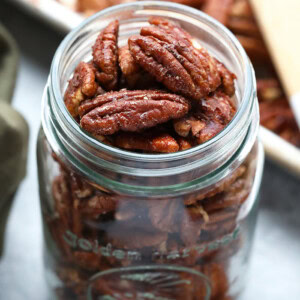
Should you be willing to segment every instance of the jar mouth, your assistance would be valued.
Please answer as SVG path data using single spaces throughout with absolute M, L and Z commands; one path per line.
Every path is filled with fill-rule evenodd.
M 255 76 L 252 66 L 244 50 L 233 34 L 220 23 L 199 10 L 175 3 L 155 1 L 145 1 L 118 5 L 101 11 L 89 18 L 67 35 L 57 50 L 52 63 L 48 85 L 45 91 L 45 99 L 42 120 L 44 131 L 54 151 L 59 152 L 74 169 L 95 183 L 120 192 L 148 195 L 163 194 L 189 190 L 196 186 L 200 188 L 214 183 L 228 175 L 234 168 L 238 167 L 248 154 L 256 139 L 259 122 L 258 107 L 256 99 Z M 147 25 L 149 16 L 162 16 L 178 22 L 186 29 L 191 28 L 190 33 L 197 40 L 232 71 L 237 74 L 236 86 L 237 112 L 229 124 L 218 134 L 210 140 L 193 148 L 179 152 L 164 154 L 143 154 L 120 149 L 102 143 L 83 130 L 70 114 L 64 104 L 63 95 L 67 82 L 79 61 L 91 59 L 91 53 L 87 52 L 93 44 L 98 33 L 111 21 L 117 18 L 120 22 L 119 41 L 139 31 L 141 26 Z
M 236 38 L 226 27 L 216 20 L 204 13 L 196 9 L 180 4 L 169 2 L 144 1 L 142 2 L 128 3 L 122 4 L 105 9 L 88 18 L 84 21 L 67 35 L 58 48 L 55 54 L 51 68 L 51 84 L 53 88 L 54 97 L 57 107 L 61 112 L 63 117 L 71 127 L 71 131 L 75 133 L 79 132 L 89 146 L 100 151 L 111 153 L 112 151 L 117 157 L 138 160 L 146 162 L 175 160 L 182 159 L 192 156 L 200 151 L 203 152 L 214 145 L 221 140 L 232 131 L 248 110 L 249 106 L 249 99 L 253 98 L 254 83 L 252 67 L 247 55 L 239 42 Z M 200 18 L 201 22 L 205 22 L 208 26 L 212 27 L 227 37 L 240 55 L 243 62 L 245 71 L 244 86 L 247 87 L 241 97 L 242 99 L 235 115 L 231 121 L 224 129 L 211 139 L 204 143 L 186 150 L 173 153 L 168 153 L 146 154 L 133 152 L 110 146 L 99 141 L 94 138 L 88 133 L 82 129 L 68 111 L 64 103 L 63 96 L 61 92 L 60 79 L 60 71 L 59 66 L 65 52 L 76 39 L 79 32 L 84 28 L 91 24 L 96 20 L 116 12 L 125 10 L 130 7 L 133 10 L 139 11 L 145 8 L 150 8 L 154 9 L 158 8 L 166 11 L 173 10 L 173 14 L 179 13 L 184 14 L 186 13 L 196 18 Z M 151 14 L 151 10 L 149 10 L 149 17 Z

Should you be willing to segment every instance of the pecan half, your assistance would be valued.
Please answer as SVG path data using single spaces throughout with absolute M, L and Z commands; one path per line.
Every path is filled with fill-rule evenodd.
M 128 45 L 119 48 L 119 65 L 122 72 L 122 76 L 121 81 L 124 77 L 126 83 L 124 87 L 128 87 L 132 89 L 136 87 L 140 89 L 160 89 L 159 84 L 150 74 L 146 72 L 137 64 L 129 50 Z
M 195 244 L 197 241 L 200 235 L 201 231 L 201 224 L 204 222 L 201 220 L 193 220 L 188 212 L 189 211 L 184 211 L 181 220 L 180 231 L 180 235 L 181 239 L 186 246 L 190 246 Z
M 217 92 L 213 94 L 213 95 L 201 100 L 200 106 L 202 111 L 206 118 L 219 122 L 221 124 L 225 125 L 229 123 L 235 114 L 236 110 L 231 101 L 230 97 L 222 92 L 218 91 Z
M 179 146 L 179 150 L 181 151 L 189 149 L 193 147 L 194 145 L 194 144 L 191 140 L 181 137 L 179 137 L 176 139 Z
M 193 116 L 188 116 L 183 118 L 176 120 L 173 121 L 174 128 L 178 135 L 182 136 L 183 137 L 188 137 L 191 132 L 192 136 L 198 136 L 202 129 L 206 127 L 206 123 L 204 121 L 200 120 Z
M 96 77 L 100 84 L 107 90 L 112 90 L 116 89 L 118 81 L 118 50 L 117 46 L 118 38 L 119 22 L 116 20 L 110 23 L 99 35 L 93 47 L 93 61 L 95 65 L 99 71 L 96 73 Z
M 196 50 L 198 53 L 195 54 L 207 60 L 212 65 L 216 64 L 216 65 L 222 84 L 225 93 L 231 96 L 235 93 L 234 81 L 237 77 L 231 72 L 220 62 L 216 59 L 210 56 L 208 52 L 194 39 L 193 39 L 191 35 L 179 26 L 173 22 L 167 19 L 159 17 L 149 17 L 149 23 L 158 27 L 164 31 L 168 34 L 174 36 L 178 40 L 179 40 L 194 51 Z
M 183 208 L 183 205 L 176 199 L 162 199 L 155 201 L 147 201 L 146 203 L 149 209 L 149 217 L 154 227 L 162 231 L 171 233 L 175 232 L 179 230 L 179 224 L 178 219 L 180 218 L 179 213 Z
M 142 73 L 142 69 L 140 67 L 135 61 L 131 54 L 127 45 L 122 47 L 119 50 L 119 65 L 122 72 L 129 86 L 130 87 L 134 87 L 139 79 Z
M 234 0 L 207 0 L 202 9 L 202 11 L 208 14 L 216 19 L 220 22 L 226 25 L 228 21 L 229 15 L 231 9 L 232 3 L 233 5 Z
M 154 134 L 147 134 L 125 133 L 120 133 L 116 138 L 115 145 L 121 148 L 131 150 L 143 150 L 147 152 L 168 153 L 176 152 L 179 150 L 179 146 L 176 140 L 170 135 L 166 133 Z
M 172 119 L 183 117 L 188 111 L 190 107 L 189 102 L 184 98 L 180 96 L 159 91 L 143 90 L 145 91 L 134 91 L 120 90 L 122 91 L 109 93 L 96 97 L 95 99 L 84 102 L 80 107 L 80 114 L 82 117 L 80 124 L 84 129 L 93 134 L 108 135 L 113 134 L 120 130 L 125 131 L 139 131 L 168 121 Z
M 224 91 L 224 93 L 230 96 L 233 96 L 235 93 L 235 89 L 234 80 L 236 79 L 236 75 L 228 70 L 222 63 L 217 60 L 217 67 L 220 77 L 221 77 L 222 87 Z
M 72 202 L 68 177 L 63 173 L 55 177 L 55 178 L 52 184 L 52 193 L 54 200 L 55 209 L 58 214 L 58 216 L 60 219 L 62 225 L 66 227 L 70 226 L 71 222 L 71 216 L 70 207 Z
M 185 137 L 190 135 L 197 138 L 198 145 L 210 139 L 220 132 L 232 119 L 236 111 L 230 100 L 229 96 L 219 91 L 211 96 L 201 100 L 197 109 L 194 113 L 195 114 L 173 121 L 173 125 L 175 130 L 180 136 Z
M 156 78 L 157 81 L 161 82 L 169 89 L 174 92 L 182 94 L 195 100 L 199 100 L 213 91 L 221 84 L 221 79 L 217 69 L 216 61 L 206 52 L 199 51 L 186 41 L 182 35 L 174 34 L 168 34 L 168 31 L 156 26 L 141 28 L 141 36 L 132 36 L 128 41 L 130 50 L 134 58 L 139 65 Z
M 78 116 L 78 109 L 80 102 L 88 98 L 92 97 L 96 94 L 98 89 L 98 85 L 95 81 L 95 69 L 92 64 L 84 62 L 80 62 L 76 68 L 73 75 L 72 79 L 70 79 L 67 89 L 64 95 L 64 101 L 67 108 L 71 115 L 75 118 Z

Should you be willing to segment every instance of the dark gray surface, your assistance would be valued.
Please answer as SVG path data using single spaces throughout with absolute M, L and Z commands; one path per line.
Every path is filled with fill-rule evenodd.
M 43 89 L 47 78 L 51 61 L 55 50 L 63 37 L 60 33 L 54 31 L 46 25 L 25 14 L 21 11 L 8 3 L 0 3 L 0 20 L 10 31 L 16 39 L 20 47 L 22 55 L 18 80 L 14 97 L 14 106 L 23 113 L 30 125 L 30 144 L 27 176 L 20 187 L 15 197 L 7 229 L 5 251 L 4 257 L 0 262 L 0 299 L 7 300 L 44 300 L 47 295 L 42 262 L 42 237 L 35 154 L 35 144 L 40 121 L 40 106 Z M 253 255 L 250 267 L 248 287 L 242 300 L 295 300 L 300 299 L 300 181 L 275 165 L 268 162 L 266 164 L 261 193 L 261 204 L 253 250 Z

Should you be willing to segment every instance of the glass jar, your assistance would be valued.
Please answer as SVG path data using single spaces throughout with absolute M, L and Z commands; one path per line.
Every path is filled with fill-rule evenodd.
M 253 69 L 243 49 L 233 35 L 219 23 L 199 11 L 185 6 L 164 2 L 153 1 L 126 4 L 104 10 L 85 21 L 66 37 L 56 52 L 43 98 L 42 126 L 38 140 L 38 162 L 40 194 L 45 234 L 45 260 L 47 276 L 52 293 L 49 299 L 95 299 L 99 300 L 128 299 L 146 299 L 169 300 L 173 299 L 222 300 L 237 299 L 245 285 L 245 272 L 250 252 L 257 210 L 258 192 L 261 181 L 264 157 L 262 146 L 257 140 L 259 118 Z M 237 75 L 235 100 L 238 108 L 236 115 L 225 129 L 209 141 L 191 149 L 170 154 L 144 154 L 125 151 L 102 143 L 83 131 L 67 111 L 63 101 L 63 93 L 75 67 L 81 60 L 91 60 L 90 50 L 100 30 L 116 18 L 121 22 L 119 44 L 123 45 L 128 37 L 139 32 L 140 28 L 147 24 L 148 16 L 166 16 L 176 21 L 232 71 Z

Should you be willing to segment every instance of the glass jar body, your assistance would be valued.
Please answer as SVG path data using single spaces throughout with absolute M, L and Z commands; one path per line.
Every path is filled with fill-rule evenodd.
M 49 281 L 52 291 L 58 299 L 130 299 L 129 294 L 136 299 L 146 299 L 147 295 L 153 299 L 236 299 L 243 289 L 245 282 L 245 271 L 249 257 L 257 212 L 258 192 L 263 161 L 263 151 L 257 142 L 244 162 L 224 179 L 213 186 L 207 191 L 196 190 L 190 193 L 178 196 L 149 198 L 138 196 L 116 194 L 115 192 L 99 186 L 75 171 L 53 152 L 42 130 L 38 142 L 38 155 L 40 190 L 45 236 L 45 260 Z M 115 273 L 106 275 L 107 270 Z M 160 270 L 162 266 L 170 269 Z
M 180 5 L 154 1 L 129 4 L 106 10 L 89 19 L 66 38 L 55 55 L 48 84 L 43 98 L 43 124 L 38 141 L 38 161 L 40 194 L 45 236 L 45 261 L 50 286 L 53 293 L 49 299 L 95 299 L 99 300 L 130 299 L 146 299 L 169 300 L 173 299 L 222 300 L 237 299 L 243 288 L 255 222 L 257 205 L 257 198 L 263 167 L 263 151 L 257 139 L 258 115 L 253 72 L 248 59 L 234 37 L 219 24 L 197 11 Z M 67 82 L 79 61 L 92 59 L 89 50 L 99 32 L 112 19 L 118 18 L 120 22 L 119 45 L 123 45 L 128 37 L 139 32 L 141 26 L 145 26 L 150 15 L 167 17 L 179 23 L 192 34 L 196 44 L 200 42 L 232 71 L 237 75 L 235 103 L 238 109 L 235 117 L 225 129 L 208 142 L 185 151 L 163 155 L 142 154 L 123 151 L 100 143 L 86 134 L 68 114 L 62 99 Z

